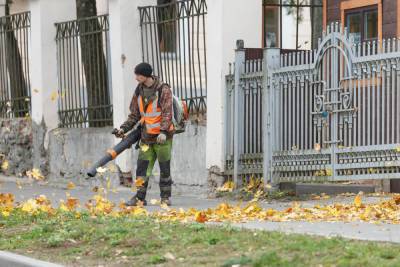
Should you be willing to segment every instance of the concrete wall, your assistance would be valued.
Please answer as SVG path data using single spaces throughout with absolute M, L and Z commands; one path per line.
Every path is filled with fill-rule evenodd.
M 30 119 L 0 119 L 0 165 L 3 160 L 7 160 L 9 164 L 8 169 L 0 171 L 7 175 L 19 175 L 24 174 L 26 171 L 31 169 L 33 164 L 32 159 L 32 125 Z
M 89 128 L 87 129 L 55 129 L 49 132 L 49 145 L 48 149 L 49 163 L 49 170 L 51 178 L 81 178 L 85 175 L 85 171 L 91 164 L 95 162 L 104 154 L 106 150 L 113 146 L 114 138 L 110 133 L 113 128 Z
M 97 129 L 55 129 L 49 132 L 49 143 L 48 154 L 50 178 L 53 182 L 62 181 L 65 179 L 71 179 L 78 183 L 85 183 L 84 177 L 88 167 L 102 157 L 107 149 L 113 146 L 114 142 L 114 138 L 110 133 L 112 128 L 99 128 Z M 191 124 L 185 133 L 175 136 L 174 140 L 171 170 L 174 183 L 181 190 L 185 190 L 187 186 L 201 186 L 205 187 L 207 183 L 207 171 L 205 165 L 206 149 L 206 127 L 201 125 Z M 157 163 L 153 172 L 155 178 L 150 180 L 158 184 L 159 176 L 159 168 Z M 135 173 L 138 150 L 132 150 L 133 168 L 133 173 Z M 118 175 L 114 175 L 113 178 L 118 177 Z

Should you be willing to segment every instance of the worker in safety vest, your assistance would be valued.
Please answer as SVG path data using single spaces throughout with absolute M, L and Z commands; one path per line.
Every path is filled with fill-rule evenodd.
M 156 77 L 152 75 L 153 71 L 151 65 L 147 63 L 140 63 L 135 68 L 136 79 L 139 83 L 136 89 L 131 102 L 130 107 L 131 112 L 127 119 L 114 134 L 118 137 L 122 137 L 136 125 L 140 121 L 142 125 L 142 131 L 140 143 L 140 149 L 137 162 L 136 177 L 137 193 L 130 200 L 126 202 L 126 206 L 136 206 L 141 204 L 145 205 L 147 204 L 145 199 L 149 178 L 151 174 L 156 160 L 158 160 L 160 169 L 160 179 L 159 183 L 160 189 L 161 203 L 171 205 L 171 200 L 170 202 L 172 181 L 170 173 L 170 166 L 172 143 L 174 128 L 172 121 L 173 111 L 173 102 L 171 89 L 167 84 L 163 83 Z

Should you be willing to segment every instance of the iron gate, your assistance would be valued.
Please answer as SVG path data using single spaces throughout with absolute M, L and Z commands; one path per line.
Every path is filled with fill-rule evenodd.
M 28 59 L 29 55 L 30 27 L 30 12 L 25 12 L 3 17 L 0 17 L 0 117 L 5 118 L 24 117 L 30 114 L 30 88 L 29 65 Z
M 272 63 L 268 71 L 268 116 L 271 122 L 267 126 L 267 141 L 266 174 L 276 183 L 287 181 L 296 181 L 378 179 L 400 178 L 400 110 L 398 104 L 400 100 L 400 42 L 396 39 L 355 44 L 339 24 L 332 24 L 327 30 L 319 44 L 318 50 L 273 56 L 269 59 Z
M 275 184 L 286 182 L 339 181 L 365 179 L 387 179 L 400 178 L 400 96 L 400 40 L 396 39 L 355 43 L 344 29 L 338 24 L 331 24 L 323 35 L 316 50 L 285 53 L 277 48 L 265 48 L 262 65 L 256 60 L 246 60 L 244 50 L 238 47 L 236 54 L 233 73 L 227 76 L 225 147 L 226 157 L 225 170 L 228 176 L 233 174 L 236 183 L 240 183 L 243 177 L 254 176 L 262 173 L 265 181 Z M 262 101 L 248 101 L 249 95 L 262 96 Z M 256 147 L 259 142 L 263 145 L 260 150 L 244 149 Z M 262 128 L 262 136 L 258 139 L 257 128 Z
M 206 41 L 205 22 L 207 10 L 206 0 L 180 0 L 176 1 L 162 1 L 164 4 L 152 6 L 139 7 L 140 19 L 143 61 L 150 63 L 154 68 L 155 75 L 159 76 L 163 81 L 170 84 L 175 94 L 186 102 L 191 113 L 202 113 L 206 111 L 207 80 L 206 63 Z

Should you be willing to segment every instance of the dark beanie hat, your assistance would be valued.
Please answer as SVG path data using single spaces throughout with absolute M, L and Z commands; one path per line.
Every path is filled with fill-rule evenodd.
M 151 77 L 152 75 L 153 70 L 150 64 L 146 63 L 139 63 L 135 68 L 134 73 L 138 75 L 142 75 L 146 77 Z

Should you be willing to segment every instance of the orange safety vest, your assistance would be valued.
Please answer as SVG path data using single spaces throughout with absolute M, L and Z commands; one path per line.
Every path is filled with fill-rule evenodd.
M 150 134 L 156 135 L 160 134 L 161 128 L 161 120 L 162 118 L 161 113 L 161 109 L 158 104 L 158 98 L 156 98 L 148 104 L 148 105 L 145 112 L 142 97 L 140 94 L 138 97 L 139 110 L 141 115 L 141 121 L 140 119 L 141 124 L 146 126 L 147 133 Z M 169 130 L 172 131 L 173 127 L 172 122 Z

